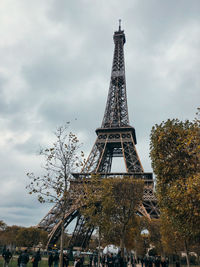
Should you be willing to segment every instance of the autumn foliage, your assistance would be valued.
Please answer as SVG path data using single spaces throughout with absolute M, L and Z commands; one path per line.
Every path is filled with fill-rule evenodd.
M 152 128 L 151 136 L 150 153 L 153 169 L 156 176 L 156 191 L 161 213 L 162 227 L 162 231 L 166 238 L 167 233 L 173 233 L 174 238 L 180 239 L 185 246 L 186 253 L 188 252 L 189 246 L 196 237 L 200 235 L 200 230 L 198 226 L 200 225 L 200 143 L 200 124 L 198 118 L 192 122 L 187 120 L 183 122 L 176 119 L 168 120 Z

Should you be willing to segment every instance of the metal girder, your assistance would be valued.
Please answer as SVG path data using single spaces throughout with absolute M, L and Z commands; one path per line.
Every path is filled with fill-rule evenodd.
M 123 157 L 126 167 L 127 172 L 143 172 L 143 168 L 137 153 L 137 151 L 134 143 L 132 131 L 129 130 L 129 128 L 126 130 L 117 127 L 116 132 L 109 132 L 108 130 L 104 131 L 102 128 L 100 133 L 98 131 L 98 137 L 88 158 L 85 165 L 82 170 L 82 172 L 93 172 L 100 173 L 105 172 L 109 173 L 111 171 L 112 159 L 114 157 Z
M 59 238 L 61 234 L 61 219 L 54 227 L 50 233 L 48 237 L 48 240 L 47 247 L 51 247 L 56 243 Z M 79 212 L 78 213 L 78 209 L 75 209 L 73 212 L 66 214 L 65 218 L 64 227 L 65 228 L 77 217 Z
M 91 236 L 94 229 L 94 227 L 88 227 L 87 224 L 87 220 L 80 214 L 79 214 L 73 235 L 70 241 L 69 246 L 70 247 L 77 247 L 86 248 L 89 242 Z

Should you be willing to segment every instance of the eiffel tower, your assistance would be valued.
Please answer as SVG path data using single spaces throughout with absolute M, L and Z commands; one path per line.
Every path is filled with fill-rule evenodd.
M 124 45 L 126 41 L 124 32 L 121 28 L 121 23 L 119 23 L 119 29 L 115 32 L 113 37 L 115 46 L 113 60 L 110 84 L 105 111 L 101 127 L 96 130 L 97 138 L 94 145 L 82 170 L 81 173 L 73 173 L 75 182 L 72 182 L 70 188 L 73 191 L 74 186 L 81 181 L 82 178 L 90 178 L 92 174 L 100 174 L 101 178 L 121 176 L 119 177 L 130 176 L 135 178 L 144 180 L 145 184 L 143 198 L 143 202 L 138 208 L 138 214 L 142 215 L 150 219 L 159 217 L 159 212 L 157 206 L 157 201 L 154 195 L 153 187 L 154 186 L 152 173 L 145 173 L 143 168 L 135 146 L 137 143 L 135 129 L 129 125 L 128 108 L 127 104 L 125 72 L 124 53 Z M 85 248 L 87 247 L 94 228 L 87 228 L 85 219 L 80 213 L 80 204 L 77 197 L 75 196 L 69 199 L 65 217 L 65 228 L 76 218 L 77 220 L 75 228 L 70 242 L 69 247 L 78 247 Z M 52 246 L 59 239 L 61 231 L 61 223 L 59 206 L 55 205 L 41 221 L 37 226 L 49 232 L 48 246 Z M 114 157 L 120 157 L 124 159 L 126 172 L 116 173 L 111 172 L 112 161 Z

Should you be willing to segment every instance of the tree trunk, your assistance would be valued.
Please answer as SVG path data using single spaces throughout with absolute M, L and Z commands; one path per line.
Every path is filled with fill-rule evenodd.
M 190 267 L 189 256 L 189 255 L 188 251 L 189 253 L 187 243 L 185 239 L 184 243 L 185 247 L 185 251 L 186 255 L 187 266 Z
M 100 243 L 101 239 L 101 237 L 100 226 L 99 228 L 98 231 L 99 229 L 98 234 L 98 267 L 100 267 L 100 247 L 101 241 Z
M 63 267 L 63 253 L 64 239 L 64 218 L 62 218 L 61 229 L 60 244 L 60 254 L 59 263 L 59 267 Z
M 120 240 L 120 246 L 121 252 L 121 256 L 123 259 L 124 261 L 124 251 L 125 247 L 124 234 L 123 234 Z

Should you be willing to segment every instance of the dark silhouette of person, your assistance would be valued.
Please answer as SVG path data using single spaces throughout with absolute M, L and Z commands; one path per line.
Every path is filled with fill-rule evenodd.
M 33 267 L 38 267 L 39 260 L 40 262 L 41 260 L 40 250 L 39 250 L 33 255 L 32 260 Z
M 98 257 L 96 253 L 94 256 L 94 267 L 97 267 L 98 261 Z
M 108 267 L 113 267 L 114 265 L 114 258 L 112 253 L 108 255 L 107 259 L 107 263 Z
M 20 256 L 19 259 L 20 267 L 26 267 L 28 262 L 29 262 L 29 255 L 27 251 L 28 250 L 24 250 Z
M 79 256 L 76 260 L 75 266 L 73 267 L 81 267 L 81 262 Z
M 145 267 L 148 267 L 149 265 L 149 260 L 147 256 L 145 256 L 144 261 L 144 263 Z
M 80 257 L 80 263 L 82 267 L 83 267 L 84 261 L 84 256 L 82 254 Z
M 89 266 L 92 267 L 93 257 L 92 253 L 89 257 Z
M 121 257 L 121 252 L 120 250 L 116 256 L 116 262 L 115 260 L 116 267 L 118 266 L 119 267 L 123 267 L 124 266 L 124 262 L 122 256 Z
M 17 266 L 20 266 L 20 260 L 22 252 L 20 250 L 19 255 L 17 261 Z
M 151 255 L 148 260 L 148 266 L 151 267 L 153 266 L 153 260 Z
M 161 267 L 166 267 L 166 262 L 164 256 L 161 260 Z
M 58 251 L 56 251 L 53 259 L 54 261 L 54 267 L 58 267 L 59 259 L 59 255 Z
M 9 250 L 9 249 L 5 250 L 4 250 L 2 254 L 2 256 L 4 259 L 4 267 L 7 267 L 9 264 L 10 260 L 12 257 L 12 255 L 10 251 Z
M 144 258 L 142 257 L 140 261 L 141 263 L 141 267 L 143 267 L 144 262 Z
M 67 253 L 63 253 L 63 267 L 68 267 L 69 265 L 69 257 Z
M 154 263 L 155 267 L 160 267 L 160 258 L 157 256 L 156 255 Z
M 50 251 L 48 259 L 48 266 L 51 267 L 54 261 L 54 258 L 52 253 Z

